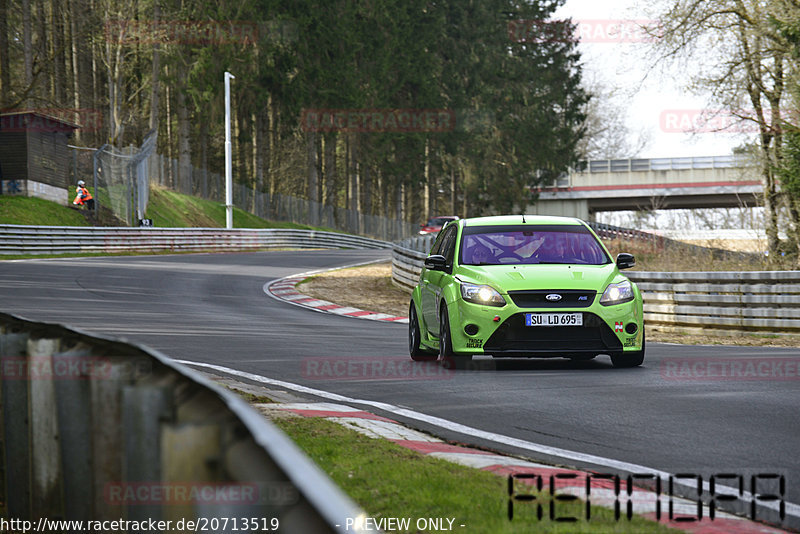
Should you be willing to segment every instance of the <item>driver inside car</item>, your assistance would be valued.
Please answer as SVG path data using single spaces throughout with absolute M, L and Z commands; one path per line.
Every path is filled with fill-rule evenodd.
M 477 265 L 484 264 L 495 263 L 495 259 L 493 255 L 489 249 L 485 246 L 480 244 L 475 246 L 472 250 L 471 257 L 471 263 Z

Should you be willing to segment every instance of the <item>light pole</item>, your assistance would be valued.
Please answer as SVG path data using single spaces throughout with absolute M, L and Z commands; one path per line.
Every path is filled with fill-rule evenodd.
M 226 229 L 232 229 L 233 225 L 232 177 L 232 150 L 231 139 L 230 116 L 230 79 L 235 78 L 231 73 L 225 71 L 224 76 L 225 98 L 225 166 L 226 200 Z

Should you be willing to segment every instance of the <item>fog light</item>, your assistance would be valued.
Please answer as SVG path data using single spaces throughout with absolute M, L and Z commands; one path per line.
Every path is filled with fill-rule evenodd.
M 626 333 L 630 334 L 634 334 L 636 333 L 638 328 L 636 323 L 628 323 L 625 328 Z
M 479 330 L 478 326 L 474 324 L 469 324 L 465 326 L 464 330 L 467 335 L 473 336 L 477 334 Z

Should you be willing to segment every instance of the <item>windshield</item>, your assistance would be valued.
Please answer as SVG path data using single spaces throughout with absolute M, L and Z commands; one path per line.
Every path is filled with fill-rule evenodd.
M 593 234 L 583 226 L 571 225 L 521 226 L 503 226 L 465 227 L 460 247 L 459 263 L 463 265 L 565 264 L 576 264 L 599 265 L 610 263 L 610 259 Z

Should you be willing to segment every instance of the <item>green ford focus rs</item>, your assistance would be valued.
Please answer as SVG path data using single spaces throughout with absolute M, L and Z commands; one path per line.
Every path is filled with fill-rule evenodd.
M 601 354 L 610 355 L 614 367 L 634 367 L 642 364 L 645 352 L 645 339 L 642 296 L 637 286 L 619 272 L 634 266 L 635 260 L 631 254 L 619 254 L 613 262 L 607 249 L 588 225 L 579 219 L 560 217 L 518 215 L 464 219 L 451 222 L 441 230 L 422 269 L 419 282 L 413 292 L 409 310 L 409 347 L 413 360 L 436 360 L 453 367 L 464 367 L 473 355 L 489 355 L 495 357 L 558 357 L 587 360 Z

